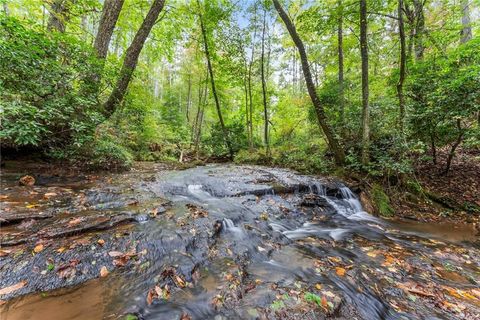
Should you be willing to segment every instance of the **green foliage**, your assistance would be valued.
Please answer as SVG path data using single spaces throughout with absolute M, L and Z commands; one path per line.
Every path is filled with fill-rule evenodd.
M 376 184 L 375 183 L 372 187 L 371 192 L 372 199 L 379 214 L 386 217 L 390 217 L 394 215 L 394 211 L 392 207 L 391 208 L 390 200 L 386 193 L 385 193 L 380 185 Z
M 433 56 L 423 62 L 416 65 L 412 70 L 409 78 L 408 93 L 410 104 L 410 128 L 412 137 L 419 139 L 427 145 L 438 148 L 451 144 L 462 134 L 474 145 L 478 142 L 478 124 L 475 120 L 475 114 L 480 111 L 480 38 L 472 40 L 456 49 L 447 56 L 443 57 Z
M 85 139 L 104 118 L 96 110 L 96 103 L 94 97 L 81 94 L 82 79 L 95 65 L 91 51 L 75 39 L 65 35 L 55 34 L 47 34 L 37 31 L 35 24 L 30 21 L 20 21 L 13 18 L 0 17 L 0 80 L 0 108 L 3 119 L 0 130 L 1 146 L 20 147 L 25 146 L 36 147 L 47 152 L 63 149 L 69 145 L 81 146 Z
M 322 301 L 321 297 L 316 294 L 310 292 L 306 292 L 304 295 L 305 300 L 308 302 L 312 302 L 317 304 L 317 306 L 321 307 L 322 305 Z
M 217 156 L 224 156 L 228 154 L 227 146 L 226 146 L 224 133 L 219 123 L 215 123 L 211 126 L 209 134 L 204 141 L 204 147 L 211 152 L 212 155 Z M 245 132 L 245 128 L 244 123 L 237 119 L 232 119 L 230 122 L 226 123 L 226 129 L 228 132 L 229 138 L 232 145 L 232 148 L 235 153 L 239 152 L 241 149 L 245 149 L 248 145 L 248 141 Z
M 95 139 L 91 144 L 87 144 L 88 149 L 85 154 L 87 156 L 85 159 L 87 165 L 93 169 L 114 170 L 122 170 L 127 169 L 132 165 L 133 157 L 129 151 L 123 146 L 117 142 L 113 136 L 106 134 Z

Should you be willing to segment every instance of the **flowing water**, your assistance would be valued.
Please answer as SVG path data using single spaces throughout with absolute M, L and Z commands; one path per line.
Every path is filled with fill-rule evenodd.
M 49 180 L 31 189 L 14 185 L 18 176 L 8 169 L 2 178 L 3 209 L 12 221 L 2 228 L 2 248 L 0 289 L 25 281 L 24 287 L 2 296 L 1 319 L 123 319 L 129 314 L 141 319 L 410 319 L 480 319 L 479 260 L 479 239 L 474 227 L 466 225 L 437 225 L 383 220 L 364 212 L 356 195 L 340 182 L 299 175 L 292 171 L 252 166 L 212 165 L 180 171 L 164 170 L 155 165 L 143 164 L 131 172 L 88 179 L 65 179 L 63 184 Z M 18 221 L 10 217 L 20 213 L 29 217 Z M 106 267 L 110 274 L 99 278 L 101 267 Z M 56 194 L 50 198 L 44 195 L 49 192 Z M 35 250 L 40 243 L 42 251 Z

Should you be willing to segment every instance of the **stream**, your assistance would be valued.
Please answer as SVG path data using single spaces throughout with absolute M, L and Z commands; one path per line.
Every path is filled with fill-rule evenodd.
M 480 238 L 471 225 L 435 224 L 381 219 L 364 212 L 356 195 L 340 181 L 318 177 L 301 175 L 285 169 L 227 164 L 206 165 L 184 170 L 169 170 L 160 164 L 137 163 L 132 171 L 118 174 L 78 175 L 56 175 L 36 169 L 35 164 L 20 166 L 12 163 L 2 170 L 1 185 L 0 316 L 2 320 L 31 319 L 364 319 L 480 319 Z M 18 185 L 19 176 L 35 173 L 36 184 L 30 187 Z

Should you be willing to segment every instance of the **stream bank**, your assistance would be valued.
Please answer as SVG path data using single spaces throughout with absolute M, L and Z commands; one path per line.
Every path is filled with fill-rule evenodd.
M 0 271 L 7 276 L 0 280 L 3 303 L 1 310 L 6 319 L 24 319 L 38 310 L 47 317 L 55 307 L 70 319 L 123 319 L 129 314 L 141 319 L 229 319 L 234 318 L 301 319 L 393 319 L 406 318 L 474 319 L 480 317 L 479 266 L 479 238 L 469 225 L 447 225 L 438 230 L 420 223 L 410 224 L 379 219 L 364 212 L 356 195 L 339 181 L 296 174 L 292 171 L 257 166 L 211 165 L 176 171 L 158 164 L 138 163 L 132 171 L 118 174 L 37 176 L 37 184 L 31 187 L 18 186 L 19 168 L 7 166 L 2 175 L 2 245 Z

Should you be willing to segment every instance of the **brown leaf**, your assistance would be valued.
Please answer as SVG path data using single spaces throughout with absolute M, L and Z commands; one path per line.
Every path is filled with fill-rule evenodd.
M 107 254 L 111 257 L 120 257 L 125 255 L 124 253 L 117 251 L 111 251 Z
M 80 218 L 75 218 L 71 220 L 68 223 L 70 227 L 76 226 L 77 225 L 82 222 L 82 219 Z
M 190 320 L 192 319 L 191 316 L 184 312 L 185 313 L 182 313 L 180 320 Z
M 3 295 L 8 294 L 12 292 L 16 291 L 24 287 L 27 283 L 27 281 L 23 280 L 14 285 L 0 289 L 0 295 Z
M 52 192 L 48 193 L 45 193 L 44 196 L 45 199 L 48 199 L 52 197 L 57 196 L 57 194 Z
M 35 178 L 29 175 L 27 175 L 22 177 L 21 177 L 19 181 L 20 185 L 27 186 L 33 186 L 35 183 Z
M 123 256 L 113 260 L 113 264 L 118 267 L 122 267 L 126 265 L 129 259 L 127 256 Z
M 100 270 L 100 276 L 102 277 L 106 277 L 109 273 L 108 268 L 107 270 L 106 266 L 102 266 Z
M 96 242 L 100 245 L 103 246 L 105 244 L 105 240 L 101 239 L 100 239 Z
M 156 293 L 154 289 L 149 289 L 148 293 L 147 294 L 147 304 L 150 306 L 152 304 L 153 300 L 156 295 Z

